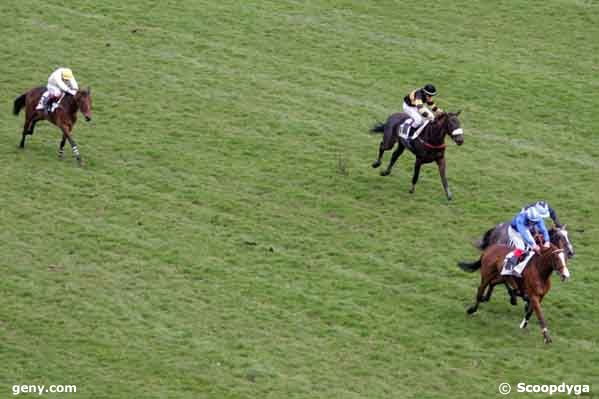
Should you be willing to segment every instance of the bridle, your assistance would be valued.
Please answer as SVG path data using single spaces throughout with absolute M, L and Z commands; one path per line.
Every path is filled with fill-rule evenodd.
M 424 147 L 431 150 L 435 150 L 442 151 L 446 148 L 446 144 L 444 143 L 437 145 L 431 144 L 427 142 L 424 140 L 419 136 L 417 139 Z M 452 131 L 447 133 L 451 135 L 451 136 L 455 136 L 463 134 L 463 129 L 459 128 Z M 446 128 L 447 129 L 444 125 L 448 125 L 450 116 L 447 114 L 445 114 L 447 119 L 446 120 L 441 127 L 441 130 Z

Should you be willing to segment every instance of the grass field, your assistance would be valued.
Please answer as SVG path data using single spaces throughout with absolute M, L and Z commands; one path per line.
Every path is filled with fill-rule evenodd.
M 1 174 L 0 397 L 10 397 L 12 384 L 75 384 L 78 393 L 43 397 L 106 398 L 485 398 L 498 396 L 498 383 L 591 384 L 591 397 L 599 397 L 598 276 L 599 238 L 599 117 L 599 4 L 595 1 L 446 1 L 430 4 L 384 1 L 118 1 L 2 2 L 0 89 L 3 97 L 0 149 Z M 473 300 L 479 276 L 461 272 L 455 262 L 479 256 L 471 243 L 495 223 L 511 218 L 522 205 L 538 199 L 547 199 L 568 226 L 577 254 L 570 264 L 572 280 L 562 285 L 557 278 L 543 305 L 554 343 L 544 346 L 535 316 L 526 332 L 518 328 L 523 308 L 510 306 L 502 289 L 471 318 L 464 311 Z M 463 109 L 464 146 L 447 145 L 448 177 L 455 201 L 447 203 L 434 165 L 424 166 L 415 194 L 408 194 L 414 156 L 403 154 L 390 177 L 381 177 L 371 168 L 380 138 L 367 133 L 373 124 L 399 109 L 405 92 L 430 81 L 439 88 L 438 105 L 451 111 Z M 57 160 L 59 131 L 45 122 L 19 151 L 23 116 L 12 116 L 12 101 L 25 90 L 44 83 L 54 67 L 71 66 L 81 86 L 92 86 L 94 120 L 77 124 L 74 133 L 87 166 L 79 169 L 73 159 Z

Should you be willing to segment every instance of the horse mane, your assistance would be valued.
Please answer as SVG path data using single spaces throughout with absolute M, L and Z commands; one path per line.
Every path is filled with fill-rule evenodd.
M 486 232 L 481 240 L 476 242 L 475 245 L 479 250 L 485 250 L 490 244 L 489 240 L 491 235 L 494 231 L 496 227 L 494 227 L 490 229 L 486 231 Z

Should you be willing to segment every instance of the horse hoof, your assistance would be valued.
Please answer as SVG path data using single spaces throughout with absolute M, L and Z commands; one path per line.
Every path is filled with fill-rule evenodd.
M 372 164 L 372 168 L 377 168 L 381 166 L 381 162 L 377 160 L 378 161 L 373 162 Z
M 409 193 L 412 194 L 415 192 L 415 188 L 413 186 L 411 189 L 410 187 Z
M 381 171 L 380 174 L 382 176 L 387 176 L 391 173 L 390 172 L 389 170 L 383 170 L 385 171 Z
M 473 307 L 471 307 L 467 309 L 467 314 L 471 315 L 471 314 L 475 313 L 477 309 Z
M 545 336 L 547 337 L 544 337 L 544 342 L 545 344 L 549 344 L 553 341 L 552 340 L 549 336 Z
M 453 196 L 451 193 L 448 193 L 447 196 L 447 200 L 450 201 L 452 200 Z
M 520 325 L 520 327 L 519 325 L 520 329 L 525 329 L 527 327 L 528 323 L 528 321 L 527 320 L 523 320 Z

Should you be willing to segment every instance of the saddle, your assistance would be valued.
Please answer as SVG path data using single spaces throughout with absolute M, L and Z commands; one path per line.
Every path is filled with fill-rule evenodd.
M 425 120 L 419 128 L 412 133 L 413 129 L 412 125 L 414 121 L 410 118 L 408 118 L 400 125 L 399 130 L 399 137 L 405 139 L 403 140 L 410 141 L 416 139 L 428 124 L 431 120 Z
M 524 270 L 527 265 L 534 254 L 534 250 L 529 252 L 524 252 L 516 258 L 515 264 L 510 264 L 510 259 L 512 252 L 508 253 L 505 259 L 503 268 L 500 275 L 514 276 L 515 277 L 521 277 Z

